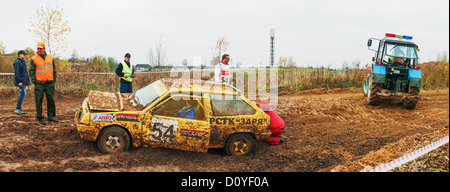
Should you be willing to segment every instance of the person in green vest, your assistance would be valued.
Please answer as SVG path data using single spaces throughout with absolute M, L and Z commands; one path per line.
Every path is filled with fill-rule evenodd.
M 403 51 L 397 46 L 398 47 L 395 47 L 394 51 L 394 55 L 399 57 L 390 56 L 389 58 L 391 63 L 391 64 L 395 64 L 396 63 L 402 65 L 403 65 L 406 60 L 406 58 L 403 58 L 405 55 Z
M 130 53 L 126 53 L 124 57 L 125 58 L 117 67 L 115 72 L 120 78 L 120 93 L 131 93 L 133 92 L 132 87 L 132 82 L 134 77 L 135 79 L 135 73 L 134 68 L 131 64 L 130 61 L 131 57 Z

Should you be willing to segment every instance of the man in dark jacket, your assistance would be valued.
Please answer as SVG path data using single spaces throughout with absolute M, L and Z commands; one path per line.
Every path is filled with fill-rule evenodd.
M 131 93 L 133 92 L 132 87 L 132 82 L 134 77 L 135 79 L 135 74 L 134 67 L 131 65 L 130 60 L 131 56 L 129 53 L 126 53 L 125 57 L 124 55 L 124 61 L 121 62 L 117 67 L 115 72 L 120 78 L 120 93 Z
M 25 51 L 21 50 L 18 53 L 18 58 L 14 61 L 13 65 L 15 73 L 14 86 L 15 86 L 19 87 L 20 93 L 20 95 L 17 104 L 16 103 L 15 113 L 22 114 L 26 113 L 21 110 L 22 103 L 26 95 L 26 86 L 30 86 L 30 81 L 26 64 L 24 60 L 28 54 Z

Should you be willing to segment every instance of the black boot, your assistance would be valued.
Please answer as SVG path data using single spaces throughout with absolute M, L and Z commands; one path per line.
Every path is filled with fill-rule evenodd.
M 52 118 L 48 118 L 48 121 L 53 122 L 54 122 L 58 123 L 59 121 L 53 117 Z
M 46 125 L 46 121 L 45 123 L 44 119 L 39 119 L 38 122 L 42 125 Z

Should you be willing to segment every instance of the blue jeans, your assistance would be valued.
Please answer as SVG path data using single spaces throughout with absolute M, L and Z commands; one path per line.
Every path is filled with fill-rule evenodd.
M 120 83 L 120 93 L 133 93 L 132 87 L 132 83 Z
M 21 86 L 23 87 L 19 87 L 20 93 L 20 95 L 17 103 L 16 108 L 17 109 L 21 110 L 21 106 L 23 101 L 26 96 L 26 86 Z

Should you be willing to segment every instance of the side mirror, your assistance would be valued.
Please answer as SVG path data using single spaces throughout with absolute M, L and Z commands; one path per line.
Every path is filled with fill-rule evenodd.
M 379 39 L 371 38 L 370 38 L 367 43 L 368 49 L 372 51 L 375 51 L 376 53 L 377 50 L 371 48 L 372 44 L 373 39 L 374 40 L 381 41 Z

